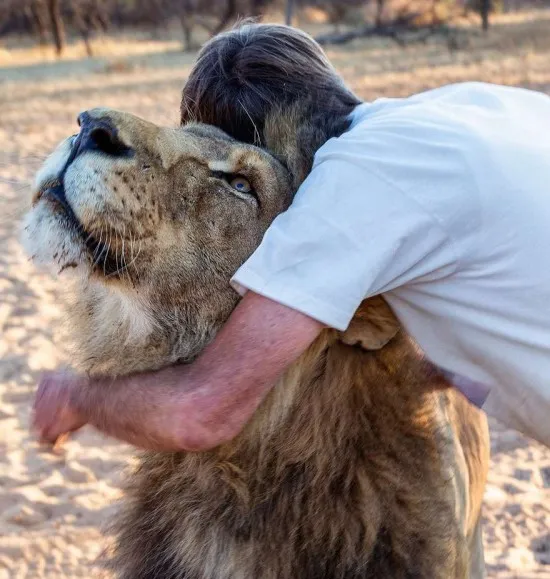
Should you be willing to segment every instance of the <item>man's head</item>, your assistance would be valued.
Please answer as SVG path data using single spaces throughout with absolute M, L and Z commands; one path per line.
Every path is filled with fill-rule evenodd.
M 271 24 L 246 24 L 216 36 L 203 49 L 183 91 L 181 110 L 181 122 L 198 121 L 217 126 L 240 141 L 266 146 L 264 131 L 266 121 L 274 111 L 289 110 L 299 107 L 303 115 L 306 108 L 309 112 L 304 116 L 315 117 L 325 124 L 329 125 L 346 118 L 360 101 L 345 85 L 318 44 L 306 33 L 287 26 Z

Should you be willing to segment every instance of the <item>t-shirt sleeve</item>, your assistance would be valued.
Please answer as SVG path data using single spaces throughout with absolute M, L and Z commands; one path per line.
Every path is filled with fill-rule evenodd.
M 301 312 L 331 327 L 341 330 L 346 329 L 360 303 L 367 297 L 389 291 L 404 284 L 421 283 L 450 273 L 456 264 L 451 242 L 440 224 L 422 207 L 381 175 L 346 159 L 329 157 L 315 166 L 300 188 L 290 208 L 276 218 L 267 231 L 259 247 L 232 279 L 233 286 L 242 294 L 248 289 Z

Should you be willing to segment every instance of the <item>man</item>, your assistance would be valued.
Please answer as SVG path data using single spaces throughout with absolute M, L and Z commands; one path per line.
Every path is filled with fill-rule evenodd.
M 273 110 L 299 103 L 312 122 L 341 124 L 344 128 L 318 150 L 311 173 L 301 187 L 290 209 L 272 224 L 258 250 L 236 274 L 233 283 L 245 296 L 215 340 L 193 364 L 112 381 L 91 381 L 85 378 L 53 374 L 42 379 L 35 406 L 35 425 L 43 439 L 51 441 L 88 423 L 108 434 L 146 448 L 161 450 L 208 450 L 236 436 L 286 367 L 308 347 L 325 325 L 344 330 L 362 299 L 382 292 L 399 319 L 425 352 L 473 401 L 507 424 L 549 445 L 550 373 L 550 194 L 550 130 L 550 98 L 531 91 L 471 83 L 451 86 L 403 99 L 388 99 L 361 104 L 333 69 L 320 47 L 305 33 L 281 26 L 247 25 L 216 37 L 204 48 L 184 90 L 181 119 L 213 123 L 239 139 L 262 144 L 266 119 Z M 135 413 L 126 412 L 130 399 Z

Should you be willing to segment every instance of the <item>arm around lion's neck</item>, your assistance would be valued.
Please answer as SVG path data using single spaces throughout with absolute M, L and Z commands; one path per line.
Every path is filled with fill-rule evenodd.
M 298 312 L 250 292 L 242 301 L 220 332 L 217 339 L 207 347 L 196 362 L 186 367 L 170 367 L 155 373 L 128 376 L 115 381 L 111 378 L 94 380 L 73 392 L 72 403 L 83 419 L 105 433 L 140 447 L 159 451 L 208 450 L 229 441 L 238 435 L 270 390 L 290 364 L 304 352 L 322 330 L 320 323 Z

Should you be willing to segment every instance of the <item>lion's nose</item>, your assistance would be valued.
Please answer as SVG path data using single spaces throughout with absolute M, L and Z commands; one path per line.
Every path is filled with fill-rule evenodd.
M 120 139 L 118 130 L 109 118 L 96 118 L 92 116 L 87 112 L 84 112 L 79 115 L 78 120 L 81 130 L 79 135 L 75 144 L 78 147 L 77 154 L 81 154 L 82 152 L 95 150 L 111 156 L 121 157 L 131 155 L 134 151 Z

